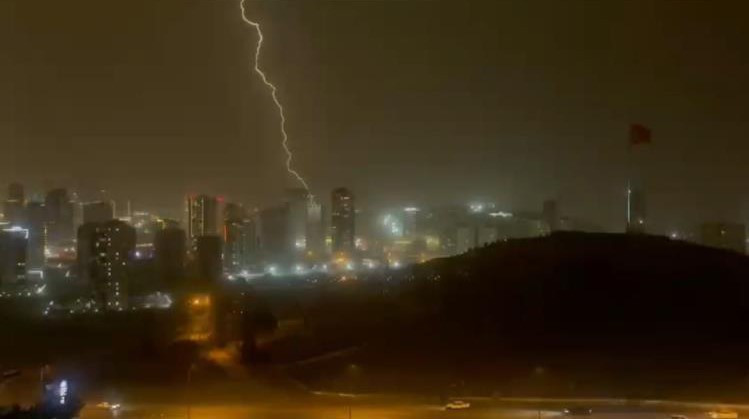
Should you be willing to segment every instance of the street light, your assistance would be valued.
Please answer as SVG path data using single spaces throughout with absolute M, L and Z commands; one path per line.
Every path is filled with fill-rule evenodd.
M 347 368 L 347 372 L 349 384 L 349 392 L 350 398 L 348 411 L 349 415 L 349 419 L 353 418 L 352 417 L 352 401 L 354 397 L 353 389 L 354 379 L 359 374 L 360 368 L 355 364 L 350 364 Z

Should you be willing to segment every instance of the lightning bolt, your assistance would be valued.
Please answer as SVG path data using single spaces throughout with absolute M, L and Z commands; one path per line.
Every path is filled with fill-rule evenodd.
M 295 170 L 292 164 L 293 160 L 293 153 L 289 146 L 289 137 L 286 128 L 286 118 L 284 108 L 278 97 L 277 88 L 268 78 L 264 71 L 260 67 L 259 62 L 264 40 L 264 36 L 259 23 L 248 19 L 245 4 L 246 0 L 240 0 L 240 7 L 242 19 L 244 23 L 254 28 L 257 32 L 258 38 L 254 59 L 254 70 L 259 76 L 263 83 L 267 86 L 271 93 L 272 98 L 278 111 L 280 122 L 280 129 L 282 136 L 282 146 L 286 155 L 285 165 L 288 172 L 305 188 L 311 199 L 313 199 L 309 186 L 305 179 Z

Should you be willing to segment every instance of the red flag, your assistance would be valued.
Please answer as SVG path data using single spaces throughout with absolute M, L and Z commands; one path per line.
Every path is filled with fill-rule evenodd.
M 648 144 L 651 143 L 651 131 L 646 127 L 642 125 L 638 124 L 632 124 L 630 128 L 630 140 L 629 138 L 630 145 Z

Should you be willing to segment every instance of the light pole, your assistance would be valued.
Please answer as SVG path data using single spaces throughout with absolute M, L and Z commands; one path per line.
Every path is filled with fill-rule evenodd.
M 353 389 L 354 385 L 354 381 L 359 371 L 359 367 L 355 364 L 350 364 L 347 369 L 348 374 L 349 386 L 349 393 L 350 399 L 348 409 L 348 415 L 349 419 L 352 419 L 352 403 L 354 396 Z
M 187 399 L 187 418 L 190 419 L 191 417 L 191 399 L 189 393 L 190 386 L 192 377 L 192 372 L 194 367 L 194 363 L 191 362 L 189 367 L 187 371 L 186 391 Z

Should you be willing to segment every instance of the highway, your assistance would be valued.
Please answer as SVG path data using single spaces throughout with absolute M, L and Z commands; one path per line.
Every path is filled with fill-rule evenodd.
M 105 410 L 92 407 L 84 409 L 81 419 L 140 418 L 239 419 L 350 419 L 435 419 L 450 418 L 495 419 L 516 419 L 563 418 L 561 407 L 545 405 L 537 408 L 486 402 L 474 404 L 471 408 L 459 411 L 447 411 L 436 405 L 390 401 L 383 399 L 356 400 L 352 403 L 350 417 L 348 404 L 328 400 L 317 403 L 310 401 L 298 402 L 291 400 L 281 403 L 245 405 L 240 404 L 191 406 L 183 405 L 126 405 L 120 412 L 113 414 Z M 651 408 L 636 406 L 594 406 L 594 412 L 590 419 L 668 419 L 673 414 L 682 414 L 690 418 L 707 418 L 706 410 L 693 407 L 670 407 L 658 406 Z

